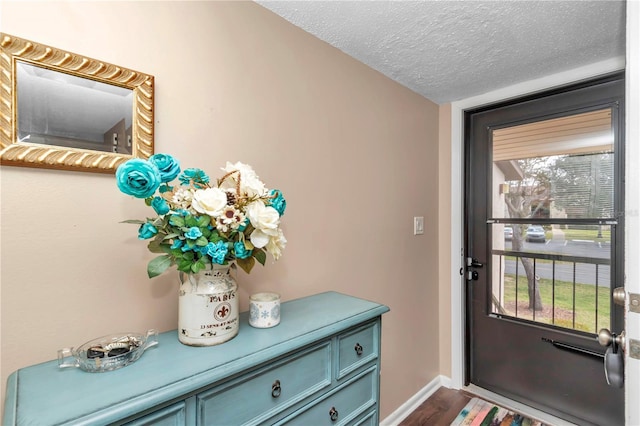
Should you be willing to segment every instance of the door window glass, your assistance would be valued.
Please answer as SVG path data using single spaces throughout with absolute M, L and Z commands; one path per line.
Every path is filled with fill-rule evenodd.
M 611 235 L 615 224 L 614 193 L 614 138 L 611 122 L 611 109 L 599 110 L 493 130 L 492 214 L 491 234 L 492 257 L 491 310 L 493 314 L 592 333 L 610 326 L 611 263 L 612 255 Z

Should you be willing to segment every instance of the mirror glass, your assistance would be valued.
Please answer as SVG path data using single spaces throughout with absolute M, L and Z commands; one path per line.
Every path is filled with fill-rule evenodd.
M 50 168 L 108 173 L 113 173 L 119 164 L 133 157 L 147 158 L 153 154 L 153 76 L 9 35 L 0 32 L 0 160 L 3 165 Z
M 17 110 L 18 132 L 18 141 L 66 147 L 128 154 L 132 153 L 131 139 L 133 104 L 133 90 L 71 75 L 17 61 L 16 67 L 18 102 Z

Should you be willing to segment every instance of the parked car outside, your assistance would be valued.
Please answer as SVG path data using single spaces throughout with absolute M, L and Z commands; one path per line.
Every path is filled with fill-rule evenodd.
M 504 229 L 504 239 L 507 241 L 511 241 L 513 237 L 513 228 L 509 226 L 505 226 Z
M 536 225 L 531 225 L 527 228 L 526 235 L 526 242 L 546 242 L 545 230 L 542 226 Z

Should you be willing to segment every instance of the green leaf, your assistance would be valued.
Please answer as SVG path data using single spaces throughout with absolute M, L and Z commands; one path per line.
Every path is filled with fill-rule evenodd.
M 164 243 L 159 241 L 156 244 L 156 241 L 151 241 L 148 247 L 150 252 L 153 253 L 162 253 L 171 254 L 171 244 Z
M 185 225 L 185 221 L 183 217 L 176 215 L 172 215 L 169 220 L 169 223 L 173 226 L 179 227 L 183 227 Z
M 178 262 L 178 267 L 176 268 L 180 271 L 184 272 L 191 273 L 191 269 L 192 261 L 182 260 Z
M 148 264 L 147 270 L 149 278 L 152 278 L 161 274 L 172 264 L 171 256 L 165 255 L 154 258 Z
M 164 217 L 159 216 L 154 219 L 148 219 L 152 221 L 153 225 L 157 227 L 157 228 L 161 228 L 165 225 L 166 221 L 165 217 Z
M 199 273 L 198 272 L 206 267 L 206 265 L 203 259 L 199 259 L 195 264 L 194 262 L 191 266 L 191 270 L 195 273 Z
M 206 215 L 202 215 L 197 218 L 197 226 L 201 228 L 203 227 L 207 227 L 210 224 L 211 220 L 210 216 Z
M 236 261 L 238 265 L 239 266 L 240 266 L 248 275 L 255 264 L 255 260 L 252 256 L 248 258 L 244 259 L 237 259 Z
M 208 243 L 208 241 L 206 237 L 204 236 L 202 236 L 198 238 L 195 243 L 197 247 L 198 246 L 203 247 L 207 245 Z
M 155 253 L 166 253 L 167 251 L 161 247 L 162 240 L 157 238 L 153 240 L 151 240 L 148 244 L 148 248 L 150 252 Z
M 179 237 L 180 234 L 176 233 L 171 233 L 166 235 L 161 239 L 165 240 L 174 238 Z
M 208 237 L 211 242 L 216 243 L 222 239 L 220 235 L 217 230 L 213 230 L 215 231 L 212 231 L 210 236 Z
M 183 259 L 188 261 L 191 262 L 193 261 L 194 257 L 195 256 L 193 252 L 189 251 L 183 253 L 182 256 Z
M 146 223 L 146 221 L 138 220 L 125 220 L 120 222 L 121 223 L 125 223 L 136 224 L 140 225 Z
M 190 215 L 185 218 L 185 225 L 190 228 L 191 227 L 197 227 L 198 225 L 198 220 L 194 217 Z
M 252 253 L 252 255 L 261 265 L 265 265 L 266 259 L 266 253 L 264 250 L 260 249 L 254 249 Z

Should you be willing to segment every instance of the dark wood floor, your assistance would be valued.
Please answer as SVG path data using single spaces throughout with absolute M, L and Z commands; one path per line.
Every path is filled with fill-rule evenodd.
M 441 387 L 424 402 L 411 414 L 401 422 L 399 426 L 448 426 L 456 417 L 460 411 L 469 401 L 474 396 L 461 390 L 454 390 L 443 387 Z

